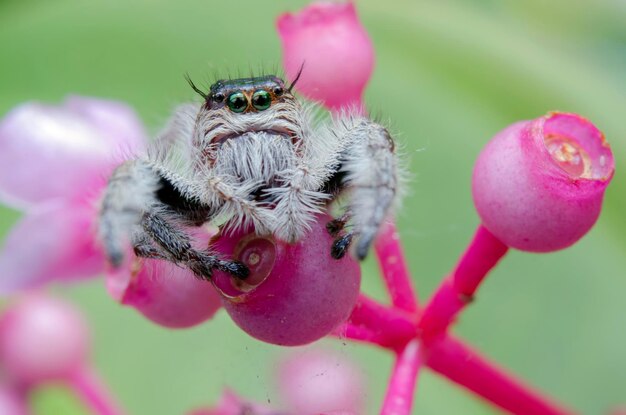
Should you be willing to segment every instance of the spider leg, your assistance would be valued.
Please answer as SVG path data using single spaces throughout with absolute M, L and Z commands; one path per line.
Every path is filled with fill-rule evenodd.
M 268 190 L 276 203 L 274 210 L 277 222 L 275 232 L 278 237 L 289 242 L 294 242 L 302 238 L 310 229 L 317 215 L 326 211 L 335 193 L 335 187 L 339 184 L 341 173 L 337 174 L 337 170 L 339 166 L 339 156 L 342 149 L 341 137 L 335 136 L 334 132 L 325 127 L 311 132 L 309 127 L 303 129 L 303 139 L 298 142 L 297 153 L 298 160 L 295 166 L 278 174 L 282 186 Z
M 260 205 L 257 201 L 248 199 L 253 187 L 243 186 L 237 189 L 222 179 L 214 176 L 209 179 L 206 183 L 209 195 L 204 197 L 213 205 L 221 205 L 220 212 L 226 216 L 233 218 L 230 225 L 232 228 L 245 227 L 250 223 L 254 226 L 256 234 L 266 234 L 270 232 L 269 226 L 274 220 L 274 216 L 271 210 Z
M 186 266 L 200 278 L 208 279 L 215 268 L 226 271 L 240 278 L 245 278 L 248 272 L 247 268 L 237 261 L 225 261 L 210 253 L 194 249 L 189 238 L 181 228 L 185 225 L 199 225 L 209 220 L 213 213 L 210 207 L 189 196 L 192 192 L 192 184 L 170 172 L 164 172 L 146 160 L 131 160 L 118 167 L 110 179 L 101 204 L 99 227 L 100 236 L 106 255 L 113 266 L 118 267 L 122 264 L 127 250 L 129 240 L 137 256 L 163 259 Z
M 352 212 L 347 209 L 341 216 L 330 221 L 326 224 L 326 228 L 329 234 L 334 237 L 338 235 L 346 226 L 352 216 Z
M 348 251 L 354 239 L 358 234 L 354 232 L 349 232 L 335 239 L 331 247 L 331 256 L 335 259 L 339 260 L 339 259 L 343 258 Z
M 248 276 L 249 270 L 241 263 L 237 261 L 226 261 L 221 259 L 216 255 L 206 252 L 194 249 L 190 239 L 187 235 L 170 224 L 160 215 L 152 213 L 145 213 L 142 222 L 142 226 L 146 233 L 168 255 L 173 262 L 183 264 L 199 277 L 205 279 L 211 279 L 213 269 L 219 269 L 230 273 L 239 278 L 244 279 Z
M 286 186 L 270 190 L 277 201 L 274 211 L 277 219 L 276 234 L 280 239 L 293 243 L 303 237 L 310 228 L 316 214 L 322 213 L 329 196 L 316 190 L 320 186 L 316 184 L 319 180 L 304 163 L 283 176 Z
M 340 155 L 339 166 L 334 175 L 330 177 L 327 186 L 332 188 L 336 194 L 347 192 L 348 198 L 348 209 L 352 214 L 351 221 L 355 230 L 333 244 L 333 249 L 340 253 L 343 246 L 346 250 L 354 238 L 354 251 L 357 258 L 361 260 L 365 258 L 381 225 L 389 215 L 397 196 L 398 176 L 398 162 L 393 139 L 384 127 L 366 118 L 355 116 L 347 116 L 337 122 L 335 131 L 345 144 Z M 331 227 L 341 223 L 333 223 Z
M 148 163 L 138 160 L 132 160 L 124 163 L 116 168 L 110 178 L 100 206 L 99 223 L 99 236 L 109 262 L 115 267 L 121 266 L 125 257 L 129 240 L 136 227 L 140 222 L 143 212 L 153 208 L 157 201 L 155 195 L 158 189 L 158 176 L 153 172 Z
M 137 257 L 152 259 L 171 260 L 166 253 L 154 246 L 148 239 L 144 234 L 136 235 L 133 239 L 132 244 L 134 252 Z

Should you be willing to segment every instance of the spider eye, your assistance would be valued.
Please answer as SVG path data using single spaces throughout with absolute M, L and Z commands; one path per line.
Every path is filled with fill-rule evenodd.
M 283 93 L 284 92 L 282 87 L 278 86 L 276 87 L 274 87 L 273 91 L 276 96 L 281 96 Z
M 223 93 L 214 93 L 212 97 L 215 102 L 220 103 L 225 99 L 223 98 L 225 98 Z
M 271 101 L 271 97 L 268 91 L 263 90 L 259 90 L 254 93 L 252 97 L 252 103 L 255 108 L 260 111 L 266 110 L 270 107 Z
M 244 112 L 248 105 L 248 102 L 245 96 L 242 92 L 236 92 L 229 95 L 227 104 L 230 110 L 236 113 Z

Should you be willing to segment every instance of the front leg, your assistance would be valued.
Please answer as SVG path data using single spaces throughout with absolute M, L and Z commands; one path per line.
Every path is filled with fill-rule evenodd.
M 385 219 L 389 216 L 397 195 L 398 181 L 398 162 L 393 139 L 384 127 L 366 118 L 360 117 L 347 117 L 336 122 L 335 132 L 345 144 L 340 155 L 340 166 L 327 182 L 328 191 L 337 194 L 344 192 L 348 193 L 348 208 L 353 226 L 350 232 L 338 238 L 333 247 L 333 257 L 341 257 L 351 243 L 355 244 L 355 254 L 360 261 L 365 258 L 378 231 Z
M 205 279 L 210 279 L 213 269 L 218 269 L 222 271 L 228 272 L 241 279 L 245 279 L 249 274 L 249 270 L 241 263 L 237 261 L 226 261 L 211 253 L 199 250 L 193 248 L 190 238 L 182 231 L 178 229 L 158 214 L 152 213 L 145 213 L 142 222 L 142 227 L 145 232 L 159 247 L 165 259 L 184 265 L 200 278 Z M 137 252 L 137 245 L 135 245 L 135 252 Z
M 293 243 L 302 238 L 311 227 L 318 214 L 325 212 L 334 192 L 328 188 L 332 183 L 339 182 L 337 171 L 339 167 L 339 159 L 342 149 L 341 139 L 331 130 L 326 127 L 319 131 L 304 133 L 296 148 L 297 158 L 297 163 L 293 168 L 280 172 L 276 179 L 282 185 L 265 191 L 276 204 L 274 210 L 276 218 L 274 232 L 280 239 Z
M 312 174 L 312 170 L 303 160 L 295 169 L 283 172 L 281 179 L 286 186 L 269 189 L 265 192 L 277 202 L 274 211 L 276 219 L 274 233 L 278 238 L 293 244 L 303 237 L 310 228 L 315 216 L 323 211 L 329 198 L 327 194 L 318 191 L 320 180 Z
M 247 275 L 247 269 L 237 262 L 221 260 L 214 255 L 193 249 L 189 238 L 181 229 L 186 225 L 199 225 L 210 219 L 213 213 L 210 207 L 197 201 L 193 196 L 192 186 L 183 179 L 170 172 L 164 172 L 147 160 L 132 160 L 124 163 L 115 170 L 105 191 L 100 210 L 99 231 L 106 255 L 113 266 L 118 267 L 123 263 L 128 244 L 132 244 L 135 252 L 138 256 L 163 259 L 185 265 L 201 278 L 210 278 L 212 269 L 222 269 L 242 278 Z

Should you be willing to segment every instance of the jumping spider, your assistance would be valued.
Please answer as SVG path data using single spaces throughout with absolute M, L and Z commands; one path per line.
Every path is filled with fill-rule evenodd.
M 336 238 L 329 255 L 337 259 L 342 258 L 351 244 L 359 260 L 365 257 L 379 228 L 389 213 L 397 192 L 397 160 L 393 139 L 385 128 L 365 117 L 349 111 L 314 125 L 310 107 L 303 107 L 283 81 L 276 75 L 217 81 L 206 94 L 188 80 L 193 89 L 203 97 L 204 103 L 180 106 L 147 155 L 124 162 L 112 174 L 101 204 L 99 234 L 112 266 L 120 266 L 124 259 L 126 243 L 131 243 L 137 256 L 171 261 L 187 267 L 200 278 L 209 279 L 214 269 L 224 270 L 241 278 L 247 277 L 248 269 L 240 262 L 222 258 L 207 249 L 194 249 L 188 226 L 199 226 L 208 222 L 233 227 L 253 225 L 257 234 L 270 234 L 291 244 L 303 238 L 319 213 L 325 212 L 340 195 L 345 195 L 347 202 L 346 214 L 328 224 L 327 229 Z M 351 230 L 343 229 L 348 222 Z

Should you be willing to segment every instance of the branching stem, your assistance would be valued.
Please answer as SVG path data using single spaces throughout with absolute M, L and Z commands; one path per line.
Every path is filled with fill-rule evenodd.
M 491 363 L 468 347 L 450 336 L 445 336 L 431 343 L 426 353 L 425 362 L 430 368 L 495 405 L 515 415 L 571 415 L 575 413 L 557 405 Z
M 418 310 L 418 297 L 413 285 L 408 267 L 405 260 L 398 233 L 394 223 L 390 222 L 384 225 L 375 243 L 375 250 L 382 276 L 394 307 L 415 314 Z
M 416 338 L 406 345 L 402 351 L 397 355 L 395 364 L 392 372 L 387 391 L 381 412 L 381 415 L 410 415 L 415 393 L 415 387 L 421 362 L 420 344 Z
M 102 383 L 94 371 L 90 369 L 84 368 L 75 372 L 69 379 L 70 385 L 76 394 L 91 411 L 94 415 L 124 415 L 124 413 Z
M 473 239 L 451 275 L 444 279 L 424 310 L 418 326 L 424 338 L 432 338 L 444 333 L 455 318 L 466 305 L 471 302 L 478 287 L 489 272 L 508 251 L 508 247 L 501 242 L 481 225 L 477 230 Z

